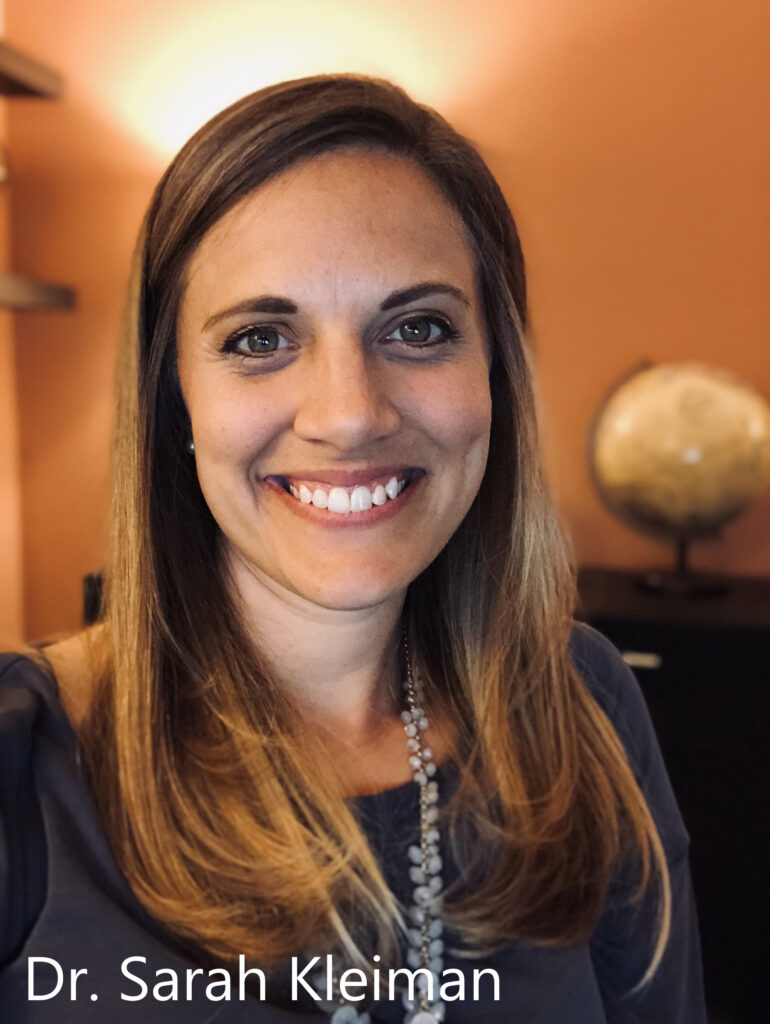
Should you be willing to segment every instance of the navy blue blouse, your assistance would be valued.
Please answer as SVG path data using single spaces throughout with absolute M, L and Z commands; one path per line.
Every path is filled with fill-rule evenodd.
M 188 996 L 186 971 L 199 966 L 141 906 L 117 868 L 77 762 L 75 737 L 51 680 L 30 659 L 8 653 L 0 657 L 0 1021 L 16 1024 L 88 1024 L 92 1022 L 162 1024 L 312 1024 L 329 1019 L 309 995 L 292 1003 L 283 1001 L 268 975 L 265 993 L 238 989 L 237 974 L 228 1000 L 222 983 L 206 988 L 214 976 L 193 975 Z M 630 994 L 649 962 L 654 924 L 653 898 L 631 905 L 618 885 L 612 887 L 591 942 L 555 950 L 517 942 L 483 961 L 457 960 L 445 952 L 444 968 L 462 969 L 468 979 L 464 1000 L 445 1003 L 447 1024 L 705 1024 L 697 924 L 688 869 L 688 837 L 673 796 L 645 704 L 633 674 L 608 640 L 588 626 L 576 625 L 571 637 L 572 654 L 593 695 L 613 721 L 657 823 L 669 864 L 673 902 L 672 934 L 656 976 L 641 992 Z M 418 832 L 417 787 L 412 783 L 355 800 L 360 819 L 393 890 L 405 900 L 406 849 Z M 372 1024 L 401 1024 L 405 1012 L 399 1000 L 381 1000 L 369 1008 Z M 495 1000 L 489 974 L 479 983 L 478 998 L 473 998 L 472 970 L 489 967 L 498 972 L 500 997 Z M 453 784 L 453 771 L 443 766 L 439 775 L 443 797 Z M 451 880 L 452 865 L 445 865 L 445 881 Z M 177 999 L 171 981 L 178 977 Z

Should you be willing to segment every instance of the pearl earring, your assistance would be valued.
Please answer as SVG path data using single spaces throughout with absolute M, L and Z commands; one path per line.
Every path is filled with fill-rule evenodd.
M 190 438 L 185 447 L 189 454 L 194 454 L 195 450 L 195 446 L 194 441 Z

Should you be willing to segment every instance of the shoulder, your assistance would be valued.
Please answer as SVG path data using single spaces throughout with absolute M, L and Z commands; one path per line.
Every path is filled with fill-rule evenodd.
M 609 718 L 619 735 L 637 773 L 643 772 L 653 746 L 657 749 L 654 730 L 640 686 L 634 674 L 612 642 L 596 629 L 582 622 L 575 622 L 571 632 L 569 646 L 573 661 L 595 701 Z
M 594 628 L 583 622 L 574 621 L 572 625 L 569 642 L 570 652 L 576 666 L 597 698 L 603 700 L 618 698 L 628 680 L 627 675 L 633 676 L 623 659 L 621 654 L 608 638 Z
M 574 622 L 569 644 L 573 662 L 595 701 L 610 720 L 618 733 L 637 774 L 644 771 L 653 748 L 658 751 L 652 722 L 639 683 L 620 652 L 606 636 L 583 622 Z
M 6 720 L 13 709 L 36 702 L 61 709 L 73 727 L 77 728 L 87 711 L 98 679 L 101 660 L 99 627 L 95 630 L 88 630 L 41 648 L 22 648 L 0 654 L 0 712 Z
M 70 722 L 76 730 L 88 711 L 100 673 L 102 654 L 103 625 L 81 632 L 44 648 L 43 654 L 56 680 L 59 698 Z
M 76 737 L 60 700 L 55 671 L 44 653 L 34 647 L 0 653 L 0 967 L 6 963 L 21 946 L 44 902 L 46 889 L 48 846 L 43 807 L 51 798 L 52 788 L 68 777 L 68 767 L 75 764 Z M 58 662 L 58 650 L 53 657 Z
M 570 651 L 574 663 L 593 698 L 612 724 L 625 750 L 628 761 L 655 820 L 669 863 L 687 851 L 689 840 L 667 773 L 652 721 L 640 686 L 634 674 L 612 642 L 597 630 L 583 623 L 575 622 L 570 638 Z
M 34 648 L 7 651 L 0 653 L 0 724 L 7 725 L 10 720 L 19 715 L 24 707 L 40 702 L 55 703 L 58 699 L 55 677 L 40 652 Z

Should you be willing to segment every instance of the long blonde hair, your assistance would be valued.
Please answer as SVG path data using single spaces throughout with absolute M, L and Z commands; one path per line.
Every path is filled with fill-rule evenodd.
M 106 671 L 82 734 L 91 783 L 112 848 L 136 895 L 154 916 L 199 951 L 230 962 L 240 953 L 267 965 L 304 949 L 344 946 L 354 959 L 395 958 L 400 912 L 351 806 L 346 802 L 317 745 L 240 625 L 219 551 L 218 532 L 185 449 L 190 424 L 177 380 L 175 323 L 189 257 L 208 230 L 235 202 L 297 161 L 340 146 L 375 146 L 407 156 L 437 183 L 464 221 L 476 263 L 479 290 L 491 349 L 492 430 L 488 465 L 477 499 L 442 554 L 410 587 L 404 617 L 429 707 L 439 708 L 457 725 L 459 782 L 443 816 L 463 876 L 462 889 L 446 893 L 443 917 L 475 952 L 494 950 L 515 938 L 560 946 L 587 939 L 595 927 L 613 869 L 626 857 L 636 865 L 640 892 L 654 881 L 660 893 L 660 924 L 649 976 L 660 958 L 668 929 L 668 878 L 659 836 L 616 733 L 570 658 L 568 643 L 576 600 L 574 571 L 542 472 L 530 369 L 524 344 L 526 300 L 523 260 L 514 221 L 496 182 L 475 149 L 436 114 L 384 80 L 325 75 L 276 85 L 242 99 L 201 129 L 174 160 L 155 192 L 137 249 L 119 376 L 111 562 L 107 576 Z

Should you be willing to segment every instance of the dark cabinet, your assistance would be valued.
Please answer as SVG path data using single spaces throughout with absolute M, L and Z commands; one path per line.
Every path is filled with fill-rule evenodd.
M 732 578 L 722 594 L 692 596 L 653 593 L 640 588 L 634 573 L 585 568 L 579 572 L 580 617 L 604 633 L 619 648 L 637 676 L 651 712 L 668 770 L 691 838 L 691 866 L 699 913 L 706 988 L 710 1014 L 714 1024 L 763 1024 L 770 1020 L 766 958 L 769 943 L 767 877 L 770 855 L 767 831 L 768 763 L 768 689 L 770 685 L 770 580 Z

